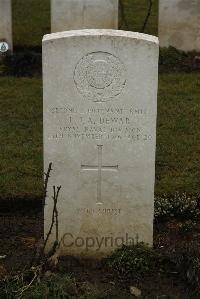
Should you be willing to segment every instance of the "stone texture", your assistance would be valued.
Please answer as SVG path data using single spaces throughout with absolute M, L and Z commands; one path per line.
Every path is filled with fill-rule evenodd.
M 118 29 L 118 0 L 51 0 L 51 32 L 59 32 L 68 30 L 85 29 Z
M 61 240 L 61 254 L 98 258 L 106 255 L 123 243 L 129 244 L 132 237 L 132 242 L 143 241 L 152 244 L 153 240 L 153 216 L 155 161 L 157 92 L 158 54 L 158 39 L 152 36 L 136 33 L 113 30 L 78 30 L 46 35 L 43 40 L 44 124 L 44 168 L 48 169 L 48 163 L 53 162 L 53 170 L 49 183 L 49 190 L 45 208 L 45 235 L 50 227 L 53 204 L 52 197 L 52 185 L 62 186 L 58 202 L 59 226 L 59 240 Z M 50 247 L 55 237 L 55 229 L 48 246 Z
M 12 36 L 12 15 L 11 4 L 11 0 L 0 0 L 0 42 L 4 41 L 8 43 L 10 51 L 12 51 L 13 47 Z
M 167 47 L 172 46 L 178 49 L 186 51 L 191 51 L 193 50 L 200 51 L 200 0 L 160 0 L 159 15 L 159 39 L 161 47 Z
M 142 293 L 141 290 L 136 287 L 131 286 L 130 289 L 130 293 L 136 297 L 137 298 L 139 298 L 140 297 Z

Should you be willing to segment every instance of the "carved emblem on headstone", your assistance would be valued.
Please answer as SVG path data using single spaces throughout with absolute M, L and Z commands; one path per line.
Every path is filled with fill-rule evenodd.
M 74 80 L 78 90 L 85 98 L 94 102 L 104 102 L 113 99 L 120 94 L 126 83 L 125 70 L 124 66 L 120 60 L 115 56 L 109 53 L 103 52 L 93 52 L 83 57 L 78 63 L 75 69 L 74 76 Z

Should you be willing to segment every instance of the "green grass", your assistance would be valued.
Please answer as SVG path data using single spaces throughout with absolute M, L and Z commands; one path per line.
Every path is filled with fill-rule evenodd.
M 26 47 L 30 48 L 41 47 L 42 38 L 44 34 L 50 33 L 50 0 L 12 0 L 13 24 L 13 31 L 14 47 Z
M 124 22 L 123 23 L 122 29 L 124 30 L 128 30 L 132 31 L 141 32 L 142 27 L 144 23 L 144 21 L 147 15 L 149 5 L 149 1 L 147 0 L 122 0 L 124 7 L 125 18 L 128 24 L 128 29 Z M 145 33 L 157 36 L 158 32 L 158 0 L 153 0 L 153 2 L 152 11 L 147 24 L 146 28 Z
M 42 83 L 41 78 L 37 77 L 33 78 L 23 78 L 5 77 L 0 79 L 0 117 L 1 121 L 0 132 L 1 143 L 0 160 L 1 165 L 0 170 L 0 188 L 1 190 L 0 199 L 13 198 L 30 199 L 42 197 L 42 88 Z M 158 101 L 157 155 L 156 170 L 156 194 L 171 194 L 178 190 L 180 192 L 185 191 L 191 194 L 198 192 L 200 183 L 200 151 L 199 147 L 200 141 L 200 125 L 198 113 L 199 109 L 200 74 L 174 73 L 176 74 L 160 74 Z
M 13 0 L 13 32 L 14 44 L 15 48 L 32 48 L 41 47 L 41 41 L 44 34 L 50 33 L 50 0 Z M 148 0 L 122 0 L 124 6 L 125 18 L 128 24 L 128 29 L 123 21 L 121 29 L 141 32 L 141 29 L 147 14 L 149 2 Z M 149 20 L 145 33 L 157 35 L 157 27 L 158 5 L 158 0 L 153 0 L 153 6 L 152 13 Z
M 199 147 L 200 141 L 199 103 L 200 83 L 200 74 L 191 74 L 178 73 L 174 74 L 164 74 L 160 75 L 158 101 L 158 119 L 157 142 L 156 184 L 156 193 L 169 193 L 175 191 L 185 191 L 191 193 L 198 192 L 200 183 L 200 151 Z
M 40 78 L 23 78 L 5 77 L 0 79 L 0 120 L 1 118 L 0 135 L 1 142 L 0 149 L 0 198 L 6 199 L 21 198 L 26 198 L 28 199 L 40 197 L 42 193 L 42 83 Z
M 31 270 L 26 273 L 21 272 L 20 275 L 12 277 L 12 276 L 4 281 L 0 284 L 0 292 L 1 298 L 10 298 L 33 299 L 40 299 L 44 298 L 55 299 L 75 298 L 86 299 L 96 299 L 100 298 L 100 291 L 94 286 L 88 282 L 77 283 L 74 277 L 69 275 L 53 274 L 49 277 L 36 280 L 28 287 L 27 286 L 30 282 L 30 277 L 32 278 L 33 274 Z

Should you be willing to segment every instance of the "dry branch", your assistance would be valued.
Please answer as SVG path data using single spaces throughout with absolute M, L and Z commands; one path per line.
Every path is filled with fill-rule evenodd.
M 144 23 L 142 27 L 141 32 L 144 33 L 148 22 L 149 18 L 151 15 L 153 3 L 153 0 L 147 0 L 149 1 L 149 5 L 148 10 Z
M 43 206 L 45 205 L 45 201 L 47 194 L 48 181 L 49 181 L 51 170 L 52 172 L 52 163 L 49 163 L 49 164 L 48 168 L 47 173 L 44 173 L 45 177 L 44 184 L 44 199 Z
M 45 249 L 48 241 L 53 229 L 55 222 L 56 220 L 56 238 L 55 242 L 58 242 L 58 217 L 57 204 L 59 193 L 61 189 L 61 186 L 57 187 L 57 191 L 55 186 L 53 186 L 54 194 L 52 198 L 53 198 L 54 204 L 53 208 L 51 224 L 48 232 L 46 237 L 44 241 L 43 254 L 45 251 Z

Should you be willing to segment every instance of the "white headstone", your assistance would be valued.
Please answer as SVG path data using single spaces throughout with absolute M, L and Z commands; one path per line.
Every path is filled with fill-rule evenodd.
M 152 36 L 136 33 L 113 30 L 78 30 L 46 35 L 43 40 L 44 110 L 44 168 L 47 169 L 50 162 L 53 162 L 53 170 L 49 183 L 49 191 L 45 209 L 45 236 L 50 226 L 53 206 L 51 195 L 52 186 L 62 186 L 58 202 L 59 228 L 59 240 L 61 240 L 61 254 L 89 257 L 100 257 L 108 254 L 123 243 L 128 244 L 132 238 L 133 242 L 142 241 L 153 244 L 154 177 L 156 134 L 157 79 L 158 69 L 158 39 Z M 55 229 L 50 238 L 49 247 L 55 238 Z
M 200 0 L 159 0 L 159 39 L 161 47 L 167 47 L 172 46 L 178 49 L 186 51 L 194 51 L 192 50 L 200 51 Z
M 57 32 L 69 30 L 84 29 L 118 29 L 118 0 L 51 0 L 51 32 Z
M 8 46 L 8 51 L 9 49 L 12 53 L 13 46 L 12 37 L 12 17 L 11 0 L 0 0 L 0 43 L 2 48 L 2 52 L 0 49 L 0 55 L 1 57 L 1 53 L 4 53 L 4 48 L 6 52 L 7 50 L 7 44 Z M 5 42 L 6 44 L 3 43 Z

